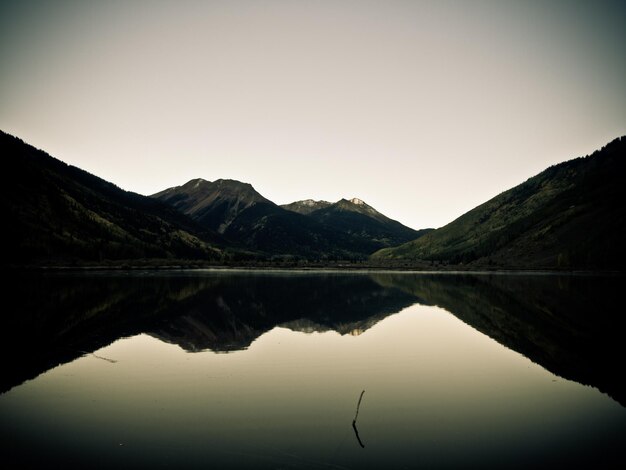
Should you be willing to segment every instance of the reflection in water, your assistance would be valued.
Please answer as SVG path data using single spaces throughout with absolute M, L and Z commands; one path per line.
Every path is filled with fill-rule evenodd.
M 0 391 L 5 390 L 50 368 L 107 345 L 118 338 L 146 333 L 191 352 L 207 350 L 225 352 L 245 349 L 257 338 L 277 326 L 308 333 L 328 331 L 356 335 L 366 331 L 382 319 L 415 303 L 440 306 L 471 326 L 560 376 L 598 387 L 626 405 L 626 389 L 619 376 L 623 354 L 619 329 L 615 328 L 622 277 L 555 275 L 501 275 L 378 273 L 367 275 L 292 273 L 188 272 L 183 274 L 101 275 L 50 276 L 15 279 L 6 286 L 8 311 L 4 314 L 3 345 L 23 344 L 22 357 L 16 362 L 12 348 L 3 352 L 3 374 Z
M 621 331 L 616 327 L 621 309 L 622 276 L 533 275 L 514 275 L 393 275 L 373 276 L 382 285 L 397 288 L 445 309 L 464 322 L 513 350 L 519 352 L 557 375 L 597 387 L 626 406 L 626 387 L 620 377 L 624 355 Z
M 6 286 L 2 334 L 3 360 L 0 431 L 2 450 L 26 458 L 83 464 L 96 458 L 102 467 L 162 465 L 266 468 L 339 467 L 503 467 L 545 464 L 600 464 L 597 459 L 621 458 L 626 409 L 596 391 L 558 378 L 511 351 L 516 351 L 559 376 L 597 387 L 623 404 L 626 396 L 620 380 L 623 353 L 616 323 L 620 277 L 532 275 L 278 273 L 230 272 L 51 275 L 14 279 Z M 367 448 L 361 441 L 356 420 L 366 431 Z M 358 414 L 366 388 L 368 392 L 367 406 Z
M 65 363 L 109 344 L 117 338 L 146 333 L 191 352 L 206 350 L 225 352 L 245 349 L 259 336 L 279 325 L 303 332 L 335 330 L 341 334 L 357 334 L 366 330 L 388 315 L 401 310 L 416 302 L 413 294 L 380 285 L 367 276 L 317 275 L 292 275 L 206 272 L 202 274 L 191 272 L 185 274 L 135 275 L 48 276 L 13 280 L 6 288 L 8 310 L 5 315 L 3 346 L 14 344 L 27 345 L 19 362 L 14 362 L 12 349 L 3 352 L 3 374 L 0 392 L 61 363 Z

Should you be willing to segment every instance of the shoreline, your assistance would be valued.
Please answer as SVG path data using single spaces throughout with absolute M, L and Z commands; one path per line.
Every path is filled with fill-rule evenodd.
M 577 268 L 568 269 L 552 267 L 496 266 L 470 265 L 447 265 L 433 266 L 422 264 L 412 264 L 408 263 L 400 265 L 351 262 L 321 263 L 281 263 L 277 262 L 216 264 L 197 262 L 186 262 L 181 260 L 177 263 L 142 263 L 136 264 L 129 262 L 111 264 L 59 265 L 7 265 L 5 269 L 21 272 L 46 273 L 81 272 L 138 272 L 142 271 L 155 272 L 177 272 L 186 271 L 195 272 L 208 271 L 241 272 L 262 271 L 269 272 L 273 271 L 284 272 L 378 272 L 401 273 L 430 274 L 518 274 L 551 275 L 624 275 L 626 271 L 620 270 Z

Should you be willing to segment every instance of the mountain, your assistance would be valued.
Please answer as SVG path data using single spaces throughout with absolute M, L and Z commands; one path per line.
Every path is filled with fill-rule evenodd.
M 3 183 L 0 187 L 0 207 L 4 220 L 4 240 L 8 248 L 3 255 L 3 264 L 71 264 L 75 262 L 91 263 L 112 260 L 151 258 L 174 258 L 215 259 L 221 256 L 222 237 L 206 229 L 168 205 L 154 199 L 125 191 L 106 181 L 77 168 L 64 163 L 14 137 L 0 131 L 0 147 L 3 157 Z
M 521 184 L 497 196 L 463 215 L 449 224 L 418 239 L 394 248 L 383 249 L 373 255 L 374 259 L 417 259 L 435 262 L 500 266 L 510 268 L 623 269 L 626 258 L 626 185 L 623 178 L 626 173 L 626 136 L 613 141 L 592 155 L 571 160 L 551 167 Z
M 306 216 L 285 210 L 273 203 L 259 203 L 242 212 L 230 225 L 225 235 L 240 242 L 250 249 L 264 252 L 270 255 L 294 255 L 301 256 L 311 259 L 344 259 L 363 258 L 374 251 L 357 239 L 346 234 L 325 226 Z
M 181 186 L 170 188 L 155 194 L 151 197 L 169 204 L 208 229 L 216 230 L 232 241 L 253 250 L 261 252 L 270 257 L 277 255 L 296 255 L 311 258 L 331 257 L 336 258 L 348 258 L 365 254 L 352 244 L 350 237 L 332 230 L 305 216 L 282 208 L 262 196 L 249 184 L 233 180 L 219 180 L 212 182 L 196 178 Z
M 5 216 L 5 239 L 11 248 L 3 258 L 3 265 L 75 265 L 118 264 L 125 261 L 153 263 L 157 260 L 221 261 L 235 257 L 270 259 L 296 256 L 314 260 L 334 260 L 363 259 L 381 247 L 390 246 L 394 239 L 360 227 L 348 228 L 327 217 L 313 217 L 282 208 L 262 196 L 249 184 L 231 180 L 208 181 L 196 179 L 178 187 L 168 189 L 149 197 L 122 190 L 113 184 L 78 168 L 66 164 L 8 134 L 0 133 L 0 148 L 4 157 L 5 181 L 0 190 L 0 208 Z M 313 204 L 323 209 L 329 209 L 332 205 Z
M 343 199 L 335 203 L 311 212 L 309 216 L 318 221 L 341 231 L 370 241 L 379 247 L 386 246 L 394 246 L 421 237 L 433 229 L 425 229 L 417 231 L 405 226 L 400 223 L 385 216 L 360 199 L 354 198 L 349 200 Z
M 334 204 L 323 201 L 300 201 L 284 206 L 279 206 L 259 194 L 251 185 L 233 180 L 219 180 L 211 182 L 195 178 L 183 185 L 167 189 L 151 196 L 171 205 L 208 229 L 215 230 L 246 248 L 262 252 L 268 256 L 281 255 L 293 255 L 316 259 L 322 258 L 349 259 L 362 258 L 381 248 L 415 239 L 422 234 L 384 216 L 360 200 L 342 200 Z
M 310 213 L 319 209 L 325 208 L 331 205 L 331 203 L 323 200 L 318 201 L 311 199 L 307 199 L 287 204 L 281 205 L 281 207 L 287 210 L 305 215 L 309 215 Z
M 178 210 L 188 215 L 207 228 L 223 234 L 237 216 L 250 207 L 258 203 L 272 203 L 257 192 L 250 184 L 240 182 L 235 180 L 221 179 L 211 182 L 201 179 L 194 179 L 181 186 L 167 189 L 151 196 L 171 205 Z
M 359 199 L 343 199 L 334 203 L 310 200 L 300 201 L 281 207 L 259 194 L 251 185 L 233 180 L 208 181 L 196 179 L 148 197 L 125 191 L 102 179 L 60 161 L 14 137 L 0 131 L 0 148 L 4 157 L 5 181 L 0 187 L 0 209 L 4 215 L 4 238 L 10 248 L 1 261 L 8 265 L 54 265 L 93 264 L 148 259 L 222 260 L 236 253 L 248 257 L 266 258 L 303 257 L 314 260 L 363 259 L 370 255 L 380 264 L 399 259 L 404 263 L 461 264 L 477 267 L 552 269 L 622 269 L 626 260 L 626 185 L 622 184 L 626 165 L 626 137 L 618 138 L 592 155 L 556 165 L 470 211 L 440 229 L 415 231 L 383 215 Z

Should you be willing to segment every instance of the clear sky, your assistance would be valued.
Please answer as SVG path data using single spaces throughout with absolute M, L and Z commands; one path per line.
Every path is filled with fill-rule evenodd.
M 261 194 L 279 204 L 307 198 L 333 200 L 359 197 L 385 214 L 414 228 L 437 227 L 555 163 L 589 153 L 626 132 L 626 1 L 530 1 L 417 1 L 269 0 L 193 1 L 71 0 L 41 1 L 0 1 L 0 128 L 55 156 L 132 191 L 148 195 L 198 177 L 209 180 L 232 178 L 251 183 Z

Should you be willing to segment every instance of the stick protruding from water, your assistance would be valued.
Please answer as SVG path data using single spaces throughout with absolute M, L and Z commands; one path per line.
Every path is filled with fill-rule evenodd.
M 353 423 L 356 423 L 358 416 L 360 406 L 365 390 L 363 390 L 360 395 L 357 405 L 356 412 L 355 416 L 353 420 Z
M 352 426 L 354 430 L 357 439 L 360 446 L 363 448 L 365 447 L 361 440 L 359 436 L 357 426 L 356 428 L 356 423 L 358 416 L 361 403 L 365 391 L 364 389 L 361 393 L 357 404 L 355 416 L 352 422 Z

